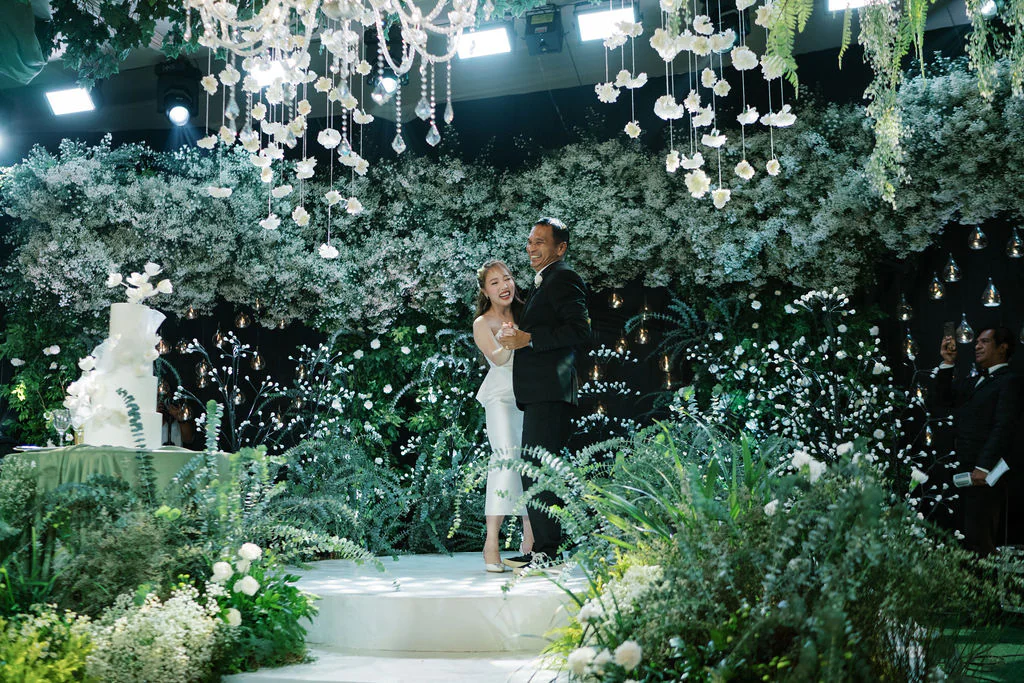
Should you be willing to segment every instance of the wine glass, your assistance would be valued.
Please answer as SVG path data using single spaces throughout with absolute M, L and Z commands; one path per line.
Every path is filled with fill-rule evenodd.
M 71 414 L 69 409 L 58 409 L 53 411 L 53 423 L 54 427 L 57 431 L 61 445 L 66 439 L 66 432 L 71 426 Z

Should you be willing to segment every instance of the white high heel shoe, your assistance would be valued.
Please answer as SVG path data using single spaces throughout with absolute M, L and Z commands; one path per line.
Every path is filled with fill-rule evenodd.
M 507 569 L 506 565 L 500 562 L 495 564 L 493 563 L 485 563 L 485 568 L 486 572 L 491 573 L 504 573 Z

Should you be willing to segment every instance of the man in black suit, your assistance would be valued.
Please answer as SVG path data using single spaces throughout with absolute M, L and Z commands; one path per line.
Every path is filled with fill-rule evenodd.
M 958 472 L 969 473 L 971 486 L 959 489 L 962 504 L 965 545 L 983 556 L 994 552 L 1001 513 L 1005 506 L 1005 478 L 991 486 L 986 479 L 1001 460 L 1015 469 L 1014 447 L 1021 409 L 1020 380 L 1007 366 L 1015 345 L 1014 335 L 1007 327 L 997 327 L 984 330 L 978 334 L 975 344 L 975 362 L 980 374 L 954 381 L 954 367 L 957 356 L 957 346 L 953 337 L 944 337 L 940 352 L 943 361 L 936 373 L 935 400 L 936 407 L 952 416 L 955 440 L 955 460 L 959 462 Z
M 522 443 L 525 457 L 540 462 L 529 449 L 541 448 L 557 455 L 566 446 L 571 435 L 572 410 L 578 403 L 578 382 L 575 366 L 575 349 L 591 340 L 591 329 L 586 303 L 586 287 L 583 281 L 563 260 L 569 245 L 569 230 L 556 218 L 540 218 L 529 233 L 526 250 L 535 273 L 534 286 L 528 295 L 517 328 L 501 330 L 501 344 L 516 351 L 513 369 L 513 388 L 517 404 L 524 413 Z M 529 571 L 557 564 L 561 533 L 560 525 L 545 511 L 529 507 L 528 511 L 534 538 L 533 553 L 507 560 L 506 564 Z M 537 499 L 546 506 L 558 505 L 559 501 L 551 492 L 543 492 Z M 528 489 L 534 480 L 523 476 L 523 489 Z

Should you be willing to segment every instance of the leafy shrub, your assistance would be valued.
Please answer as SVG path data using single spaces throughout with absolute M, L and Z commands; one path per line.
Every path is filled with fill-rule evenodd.
M 51 606 L 37 606 L 31 612 L 9 620 L 0 617 L 0 675 L 6 681 L 19 681 L 25 683 L 66 683 L 89 680 L 86 675 L 86 659 L 92 649 L 88 631 L 88 620 L 79 618 L 72 612 L 59 613 Z

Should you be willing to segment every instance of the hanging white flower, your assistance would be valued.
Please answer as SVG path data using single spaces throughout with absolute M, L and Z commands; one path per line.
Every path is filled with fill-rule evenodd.
M 712 50 L 717 53 L 722 53 L 730 49 L 736 41 L 736 32 L 732 29 L 728 29 L 710 37 L 710 45 Z
M 307 99 L 303 99 L 298 102 L 297 106 L 297 110 L 298 114 L 302 116 L 306 116 L 310 113 L 312 109 L 310 104 Z
M 259 134 L 254 131 L 250 130 L 248 131 L 243 131 L 239 136 L 239 140 L 245 150 L 251 153 L 255 153 L 258 152 L 260 145 Z
M 341 93 L 337 87 L 329 89 L 331 90 L 328 93 L 328 102 L 337 102 L 341 100 Z
M 350 93 L 347 93 L 341 100 L 341 104 L 345 109 L 349 110 L 353 110 L 357 108 L 359 103 L 356 97 Z
M 678 168 L 680 164 L 680 153 L 676 150 L 671 150 L 666 157 L 666 171 L 673 174 Z
M 796 116 L 791 111 L 790 105 L 786 104 L 780 110 L 774 114 L 772 125 L 776 127 L 787 127 L 793 125 L 796 120 Z
M 363 176 L 367 173 L 369 166 L 369 162 L 365 159 L 360 157 L 353 167 L 354 170 L 358 175 Z
M 714 148 L 720 148 L 726 143 L 726 135 L 722 134 L 715 128 L 711 133 L 704 134 L 702 137 L 701 142 L 706 146 Z
M 773 158 L 767 162 L 766 166 L 766 170 L 770 176 L 776 176 L 780 173 L 781 169 L 781 165 L 777 158 Z
M 332 189 L 323 196 L 325 200 L 329 206 L 333 206 L 343 199 L 342 195 L 337 191 Z
M 775 55 L 764 55 L 761 59 L 761 65 L 764 79 L 770 81 L 781 77 L 785 71 L 785 63 L 781 56 Z
M 764 5 L 758 8 L 755 13 L 755 19 L 754 23 L 765 28 L 770 28 L 774 21 L 777 9 L 773 0 L 767 0 Z
M 709 106 L 701 109 L 692 117 L 691 121 L 694 128 L 697 128 L 709 125 L 714 121 L 714 110 Z
M 659 4 L 662 11 L 668 14 L 674 14 L 682 5 L 682 0 L 660 0 Z
M 686 186 L 692 197 L 697 198 L 701 198 L 709 191 L 711 183 L 709 178 L 705 172 L 701 169 L 697 169 L 688 173 L 684 176 L 684 181 Z
M 318 252 L 320 257 L 326 259 L 334 259 L 338 257 L 339 253 L 338 249 L 332 245 L 325 243 L 320 245 Z
M 260 154 L 254 154 L 249 157 L 252 164 L 257 167 L 262 169 L 264 168 L 268 168 L 272 163 L 271 159 L 264 155 Z
M 314 89 L 318 92 L 324 93 L 329 91 L 332 87 L 332 80 L 326 77 L 327 76 L 323 76 L 318 78 L 314 84 Z
M 276 230 L 280 224 L 280 220 L 276 214 L 272 213 L 267 217 L 259 222 L 260 226 L 266 230 Z
M 727 80 L 722 79 L 715 83 L 713 90 L 716 96 L 720 97 L 724 97 L 728 95 L 731 90 L 731 87 Z
M 758 64 L 758 57 L 751 49 L 745 46 L 738 46 L 732 49 L 731 53 L 732 64 L 734 68 L 740 71 L 750 70 L 756 68 Z
M 686 110 L 692 113 L 694 113 L 701 109 L 701 100 L 699 95 L 695 90 L 691 90 L 686 98 L 684 99 L 683 104 Z
M 219 136 L 222 141 L 225 145 L 229 145 L 233 143 L 235 138 L 235 131 L 226 125 L 222 125 L 219 131 Z
M 218 89 L 217 79 L 211 74 L 201 78 L 201 84 L 205 91 L 210 95 L 212 95 L 216 93 Z
M 271 192 L 273 197 L 279 199 L 284 197 L 290 194 L 293 190 L 293 186 L 289 184 L 285 184 L 274 188 Z
M 241 77 L 240 73 L 232 64 L 228 64 L 225 69 L 220 72 L 219 77 L 222 84 L 226 86 L 234 85 L 238 83 Z
M 657 99 L 654 106 L 654 111 L 656 115 L 665 120 L 673 120 L 681 118 L 684 114 L 684 107 L 676 102 L 674 98 L 670 95 L 666 94 Z
M 272 169 L 268 167 L 262 169 L 260 177 L 262 182 L 266 183 L 270 183 L 273 179 L 274 174 Z
M 699 56 L 705 56 L 711 53 L 711 45 L 710 41 L 707 37 L 698 35 L 693 37 L 689 47 L 690 51 Z
M 694 31 L 698 34 L 706 36 L 710 35 L 714 32 L 714 28 L 708 15 L 696 15 L 692 23 Z
M 755 4 L 757 0 L 736 0 L 736 7 L 738 11 L 742 11 L 745 9 L 750 7 Z
M 307 125 L 305 116 L 299 114 L 288 124 L 288 130 L 296 137 L 301 137 L 304 135 Z
M 295 207 L 291 215 L 294 222 L 301 227 L 307 226 L 310 220 L 310 215 L 302 205 Z
M 316 164 L 316 157 L 311 157 L 295 162 L 296 176 L 299 179 L 306 179 L 311 178 L 314 174 L 314 168 Z
M 258 120 L 263 120 L 268 112 L 266 105 L 262 102 L 257 102 L 251 109 L 251 115 L 253 119 Z
M 774 125 L 774 119 L 775 115 L 773 112 L 769 112 L 760 118 L 760 123 L 765 126 L 769 126 L 769 127 Z
M 372 115 L 365 113 L 359 109 L 357 109 L 353 111 L 353 120 L 356 124 L 365 125 L 370 123 L 375 119 Z
M 669 62 L 673 60 L 683 48 L 677 38 L 661 28 L 657 28 L 650 40 L 651 47 L 657 51 L 659 55 L 664 61 Z
M 318 143 L 327 149 L 332 149 L 338 146 L 341 140 L 341 133 L 332 128 L 327 128 L 319 132 L 317 139 Z
M 348 214 L 354 215 L 363 212 L 363 206 L 359 200 L 355 197 L 350 197 L 347 201 L 346 206 L 346 210 Z
M 258 93 L 262 88 L 257 79 L 251 74 L 245 74 L 242 85 L 242 89 L 246 92 L 254 94 Z
M 204 149 L 213 149 L 217 142 L 218 138 L 216 135 L 210 135 L 197 140 L 197 146 Z
M 712 191 L 712 198 L 715 208 L 722 209 L 730 199 L 731 193 L 730 189 L 719 188 Z
M 750 180 L 755 174 L 755 168 L 745 159 L 744 159 L 736 165 L 734 170 L 735 174 L 745 180 Z
M 613 82 L 595 84 L 595 91 L 599 100 L 604 103 L 612 103 L 616 101 L 620 93 L 619 89 L 615 88 Z
M 603 45 L 609 50 L 613 50 L 618 48 L 625 44 L 627 40 L 627 36 L 622 32 L 614 29 L 611 34 L 603 41 Z
M 701 82 L 704 87 L 708 88 L 712 88 L 717 81 L 717 75 L 713 69 L 705 67 L 701 73 Z
M 631 79 L 631 75 L 629 71 L 625 69 L 621 69 L 617 74 L 614 83 L 615 86 L 620 88 L 625 87 L 630 80 Z
M 640 135 L 641 131 L 637 121 L 634 120 L 627 123 L 624 129 L 626 134 L 631 138 L 635 139 Z
M 273 144 L 268 146 L 260 153 L 263 155 L 272 160 L 280 160 L 284 158 L 283 147 Z
M 640 36 L 644 30 L 641 22 L 621 21 L 616 23 L 616 30 L 631 38 L 636 38 Z
M 702 167 L 705 161 L 702 154 L 700 152 L 696 152 L 690 157 L 683 156 L 681 162 L 682 168 L 689 170 L 697 169 Z
M 758 119 L 758 111 L 753 106 L 749 106 L 746 110 L 737 116 L 737 121 L 742 125 L 749 125 L 755 123 Z
M 355 69 L 356 73 L 362 76 L 367 76 L 371 72 L 372 68 L 369 62 L 365 60 L 361 60 L 357 65 Z
M 226 198 L 231 196 L 232 192 L 232 188 L 228 187 L 207 186 L 206 190 L 209 196 L 216 198 Z

